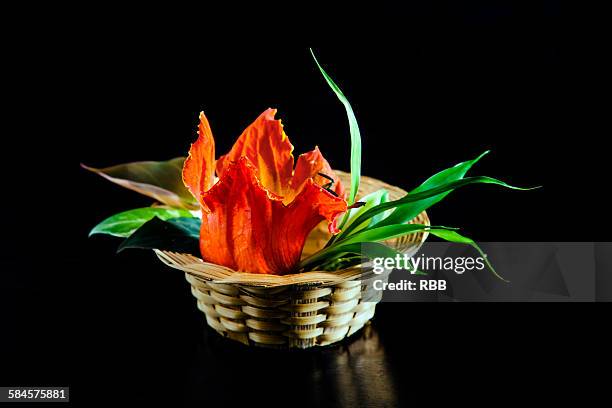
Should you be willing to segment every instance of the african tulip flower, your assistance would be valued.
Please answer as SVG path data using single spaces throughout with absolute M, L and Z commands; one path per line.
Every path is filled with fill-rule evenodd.
M 284 131 L 280 120 L 274 119 L 276 109 L 267 109 L 240 136 L 230 151 L 215 161 L 215 148 L 213 135 L 206 117 L 201 112 L 197 140 L 191 147 L 183 169 L 183 182 L 202 206 L 202 225 L 200 235 L 200 250 L 204 260 L 240 271 L 255 273 L 284 274 L 293 271 L 297 265 L 308 234 L 322 220 L 328 220 L 330 232 L 337 233 L 336 222 L 339 215 L 347 210 L 343 187 L 318 148 L 299 156 L 294 168 L 293 147 Z

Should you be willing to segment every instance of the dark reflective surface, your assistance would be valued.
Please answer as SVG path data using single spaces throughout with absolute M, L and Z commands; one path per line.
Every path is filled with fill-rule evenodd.
M 297 401 L 291 405 L 316 406 L 324 405 L 349 406 L 358 401 L 363 405 L 396 406 L 398 402 L 397 384 L 391 373 L 389 360 L 375 325 L 369 325 L 349 340 L 339 345 L 316 350 L 292 351 L 282 351 L 251 348 L 233 344 L 209 330 L 205 330 L 202 343 L 198 347 L 191 366 L 193 376 L 185 394 L 193 402 L 210 403 L 211 399 L 220 403 L 227 399 L 228 392 L 238 401 L 242 399 L 246 402 L 254 395 L 281 401 L 285 392 L 291 390 L 296 393 Z M 240 384 L 236 384 L 237 389 L 233 392 L 227 379 L 240 379 Z

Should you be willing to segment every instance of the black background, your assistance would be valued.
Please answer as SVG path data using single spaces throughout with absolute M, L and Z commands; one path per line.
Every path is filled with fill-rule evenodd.
M 210 120 L 219 154 L 228 150 L 239 133 L 267 107 L 276 107 L 298 155 L 318 145 L 333 166 L 348 171 L 349 137 L 344 109 L 320 76 L 307 50 L 310 46 L 352 102 L 363 136 L 363 173 L 408 189 L 437 171 L 489 149 L 493 152 L 474 169 L 474 174 L 490 175 L 520 186 L 544 185 L 539 191 L 517 192 L 490 186 L 471 186 L 455 193 L 428 213 L 435 224 L 460 226 L 466 234 L 479 241 L 598 241 L 607 236 L 597 216 L 606 205 L 595 201 L 594 165 L 605 153 L 581 113 L 585 108 L 584 88 L 589 76 L 569 50 L 576 45 L 570 13 L 554 2 L 533 3 L 528 7 L 502 2 L 495 5 L 477 4 L 397 7 L 382 3 L 376 9 L 354 6 L 363 13 L 355 17 L 342 8 L 311 9 L 282 18 L 263 10 L 218 24 L 214 14 L 199 10 L 181 10 L 193 18 L 185 23 L 166 8 L 110 11 L 102 8 L 71 17 L 73 10 L 59 9 L 65 20 L 26 11 L 23 24 L 7 30 L 8 74 L 5 78 L 9 102 L 3 134 L 2 267 L 0 286 L 1 346 L 0 385 L 70 385 L 72 401 L 86 404 L 120 398 L 135 402 L 253 403 L 308 405 L 408 404 L 461 382 L 472 390 L 497 389 L 508 397 L 541 380 L 541 370 L 553 368 L 559 376 L 572 364 L 586 362 L 609 337 L 588 324 L 593 309 L 543 305 L 485 305 L 381 304 L 373 326 L 377 353 L 363 354 L 363 338 L 331 350 L 298 353 L 273 353 L 247 349 L 217 339 L 206 326 L 181 275 L 160 265 L 149 252 L 114 253 L 118 241 L 107 237 L 86 238 L 91 226 L 118 211 L 151 204 L 148 199 L 117 187 L 79 168 L 80 162 L 99 167 L 130 161 L 167 159 L 185 154 L 195 135 L 198 111 L 204 110 Z M 582 358 L 558 349 L 559 345 L 581 350 Z M 521 379 L 500 377 L 511 372 L 518 372 Z

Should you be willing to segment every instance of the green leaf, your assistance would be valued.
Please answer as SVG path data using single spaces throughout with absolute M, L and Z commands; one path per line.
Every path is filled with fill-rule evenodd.
M 409 194 L 414 194 L 443 185 L 449 182 L 462 179 L 472 166 L 478 162 L 484 156 L 490 152 L 486 151 L 472 160 L 462 162 L 450 168 L 448 168 L 432 176 L 416 188 L 409 192 Z M 390 225 L 408 222 L 416 217 L 418 214 L 444 199 L 453 190 L 416 202 L 408 203 L 397 207 L 391 214 L 383 220 L 379 220 L 381 225 Z
M 312 270 L 322 265 L 328 264 L 338 255 L 345 256 L 346 253 L 355 254 L 371 259 L 381 257 L 395 257 L 399 252 L 384 244 L 373 242 L 355 242 L 343 245 L 336 245 L 321 251 L 303 260 L 302 261 L 299 268 L 301 270 Z
M 522 190 L 529 190 L 529 188 L 522 188 L 511 186 L 499 180 L 493 178 L 482 176 L 475 176 L 452 181 L 427 190 L 422 191 L 414 194 L 408 194 L 400 199 L 380 204 L 361 214 L 353 223 L 350 227 L 344 229 L 336 240 L 337 242 L 350 234 L 356 225 L 360 225 L 367 220 L 390 209 L 409 203 L 420 201 L 466 185 L 479 183 L 500 185 L 508 188 Z
M 154 249 L 165 250 L 196 255 L 200 256 L 199 247 L 199 235 L 201 220 L 195 217 L 181 218 L 175 218 L 165 221 L 155 217 L 144 224 L 129 237 L 118 247 L 118 253 L 129 248 Z
M 433 230 L 429 232 L 433 235 L 450 242 L 466 244 L 472 246 L 479 253 L 494 276 L 505 282 L 509 282 L 496 272 L 492 265 L 489 261 L 486 254 L 482 250 L 476 243 L 475 241 L 458 233 L 458 232 L 450 230 Z
M 316 270 L 329 271 L 334 271 L 349 268 L 349 267 L 363 263 L 364 257 L 357 254 L 345 253 L 341 253 L 320 264 L 316 265 Z
M 365 204 L 360 207 L 351 209 L 347 213 L 344 224 L 344 228 L 348 227 L 363 213 L 381 203 L 388 202 L 388 191 L 384 189 L 380 189 L 361 198 L 359 201 Z M 359 231 L 376 222 L 375 216 L 370 220 L 368 220 L 360 225 L 353 228 L 354 231 Z
M 380 189 L 365 196 L 358 201 L 365 204 L 360 207 L 350 209 L 345 215 L 339 228 L 342 230 L 350 226 L 360 215 L 379 204 L 389 201 L 389 195 L 388 191 L 384 189 Z M 390 214 L 394 210 L 392 209 L 385 212 L 381 213 L 362 223 L 358 226 L 352 228 L 353 233 L 377 224 L 382 219 Z M 331 237 L 326 246 L 327 247 L 332 245 L 340 237 L 337 235 Z
M 106 234 L 121 237 L 128 237 L 137 229 L 145 223 L 155 217 L 165 220 L 172 218 L 183 217 L 191 217 L 190 211 L 182 209 L 178 209 L 155 207 L 149 207 L 145 208 L 140 208 L 127 211 L 116 214 L 106 219 L 93 228 L 88 236 L 95 234 Z
M 367 227 L 377 225 L 380 221 L 390 215 L 393 211 L 394 210 L 388 210 L 386 211 L 378 214 L 372 217 L 370 223 Z M 386 192 L 381 198 L 378 204 L 376 205 L 380 204 L 385 203 L 390 201 L 388 192 Z
M 425 225 L 415 224 L 402 224 L 400 225 L 388 226 L 359 232 L 345 239 L 334 242 L 334 244 L 321 250 L 302 261 L 303 263 L 307 264 L 314 262 L 328 261 L 340 253 L 345 252 L 350 252 L 346 248 L 355 248 L 350 246 L 356 244 L 363 245 L 376 243 L 376 241 L 382 241 L 417 232 L 439 228 L 447 228 L 445 227 L 433 227 Z M 376 245 L 374 248 L 378 248 Z
M 81 164 L 82 167 L 99 175 L 114 183 L 153 198 L 162 203 L 172 207 L 191 209 L 198 209 L 199 207 L 195 199 L 183 184 L 182 177 L 182 169 L 185 158 L 180 157 L 165 161 L 147 161 L 127 163 L 100 169 L 93 168 Z
M 376 258 L 394 258 L 398 255 L 402 256 L 403 254 L 384 244 L 373 242 L 357 242 L 354 243 L 336 246 L 327 256 L 321 257 L 316 254 L 307 259 L 304 259 L 300 265 L 300 270 L 335 270 L 346 268 L 363 263 L 363 258 L 375 259 Z M 417 270 L 411 260 L 409 262 L 412 266 L 409 270 L 416 275 L 427 275 L 425 271 Z
M 332 79 L 320 65 L 312 49 L 309 49 L 315 62 L 326 81 L 344 106 L 347 114 L 351 140 L 351 160 L 350 164 L 351 174 L 351 185 L 348 202 L 350 206 L 354 203 L 359 187 L 361 171 L 361 139 L 360 132 L 356 118 L 352 108 L 348 100 L 340 89 Z
M 174 225 L 179 228 L 180 228 L 189 233 L 190 236 L 194 237 L 199 240 L 200 236 L 200 232 L 202 220 L 196 217 L 191 216 L 189 217 L 182 217 L 166 220 L 170 223 Z
M 449 229 L 448 227 L 438 226 L 434 227 L 426 225 L 416 224 L 398 224 L 394 225 L 371 228 L 351 235 L 343 240 L 336 241 L 334 245 L 344 245 L 356 242 L 372 242 L 388 240 L 410 234 L 427 230 L 438 229 Z

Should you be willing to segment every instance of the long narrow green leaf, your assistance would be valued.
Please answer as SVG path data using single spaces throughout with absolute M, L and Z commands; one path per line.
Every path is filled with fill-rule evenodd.
M 323 257 L 315 256 L 303 260 L 300 266 L 300 270 L 311 270 L 315 269 L 322 270 L 336 270 L 339 268 L 347 268 L 362 263 L 364 258 L 374 259 L 377 258 L 394 258 L 398 255 L 402 256 L 403 254 L 384 244 L 373 242 L 357 242 L 335 247 L 334 251 Z M 411 260 L 409 260 L 411 273 L 417 275 L 427 275 L 427 273 L 417 269 Z
M 342 230 L 350 226 L 360 215 L 379 204 L 389 201 L 389 195 L 388 191 L 384 189 L 380 189 L 365 196 L 359 199 L 360 203 L 364 204 L 359 207 L 351 209 L 346 213 L 339 228 Z M 389 215 L 394 210 L 392 209 L 379 214 L 369 219 L 357 226 L 352 228 L 353 233 L 369 227 L 375 225 L 385 217 Z M 326 247 L 333 245 L 337 241 L 338 235 L 332 236 L 326 245 Z
M 358 243 L 364 245 L 367 243 L 373 243 L 377 241 L 382 241 L 417 232 L 439 228 L 444 229 L 448 227 L 433 227 L 425 225 L 415 224 L 403 224 L 399 225 L 382 227 L 380 229 L 376 229 L 359 232 L 341 241 L 337 241 L 332 245 L 312 255 L 303 261 L 307 263 L 328 259 L 333 255 L 343 252 L 351 252 L 344 250 L 346 247 Z
M 486 254 L 482 250 L 475 241 L 470 238 L 464 236 L 455 231 L 449 230 L 433 230 L 429 232 L 433 235 L 450 242 L 466 244 L 471 246 L 480 254 L 487 266 L 493 274 L 495 276 L 501 280 L 505 282 L 510 282 L 497 273 L 497 272 L 489 261 Z
M 381 257 L 395 257 L 399 252 L 384 244 L 373 242 L 355 242 L 348 244 L 335 246 L 319 252 L 303 260 L 302 261 L 299 268 L 301 270 L 311 270 L 315 267 L 329 262 L 333 257 L 335 255 L 347 253 L 358 254 L 371 259 Z
M 364 257 L 358 254 L 350 253 L 341 253 L 331 257 L 323 262 L 313 267 L 317 270 L 328 271 L 334 271 L 344 269 L 363 263 Z
M 427 230 L 444 229 L 451 229 L 448 227 L 438 226 L 432 227 L 427 225 L 417 224 L 399 224 L 395 225 L 378 227 L 362 231 L 351 235 L 345 239 L 336 241 L 335 245 L 345 245 L 357 242 L 372 242 L 388 240 L 409 234 Z
M 106 234 L 121 237 L 128 237 L 146 222 L 155 217 L 165 220 L 181 217 L 191 217 L 191 213 L 187 210 L 175 208 L 149 207 L 125 211 L 114 215 L 106 219 L 94 227 L 89 234 L 89 236 L 96 234 Z
M 372 223 L 380 226 L 398 224 L 408 222 L 414 218 L 423 211 L 444 199 L 452 190 L 437 195 L 430 198 L 405 204 L 397 207 L 390 215 L 379 222 L 373 219 Z M 462 179 L 472 166 L 490 152 L 486 151 L 474 159 L 460 163 L 452 167 L 446 169 L 432 176 L 416 188 L 409 192 L 409 194 L 414 194 L 443 185 L 448 182 Z
M 368 210 L 384 202 L 388 202 L 388 191 L 384 189 L 380 189 L 367 195 L 363 197 L 359 200 L 363 205 L 359 207 L 351 209 L 347 212 L 346 219 L 344 226 L 345 229 L 352 224 L 359 216 Z M 370 220 L 365 222 L 360 225 L 353 228 L 354 231 L 358 231 L 366 227 L 371 224 L 375 223 L 376 221 L 374 217 Z
M 356 118 L 352 108 L 348 100 L 340 89 L 332 79 L 320 65 L 312 49 L 309 49 L 315 62 L 326 81 L 344 106 L 347 114 L 351 140 L 351 160 L 350 164 L 351 174 L 351 185 L 348 202 L 351 206 L 355 201 L 359 186 L 361 170 L 361 139 L 360 132 Z
M 400 199 L 380 204 L 365 212 L 356 219 L 351 226 L 345 229 L 336 240 L 336 242 L 346 237 L 353 230 L 354 226 L 359 225 L 374 216 L 388 210 L 407 203 L 415 202 L 429 198 L 437 195 L 466 185 L 479 183 L 488 184 L 494 184 L 517 190 L 528 190 L 531 188 L 523 188 L 515 187 L 496 179 L 483 176 L 476 176 L 453 181 L 444 184 L 437 187 L 414 194 L 408 194 Z

